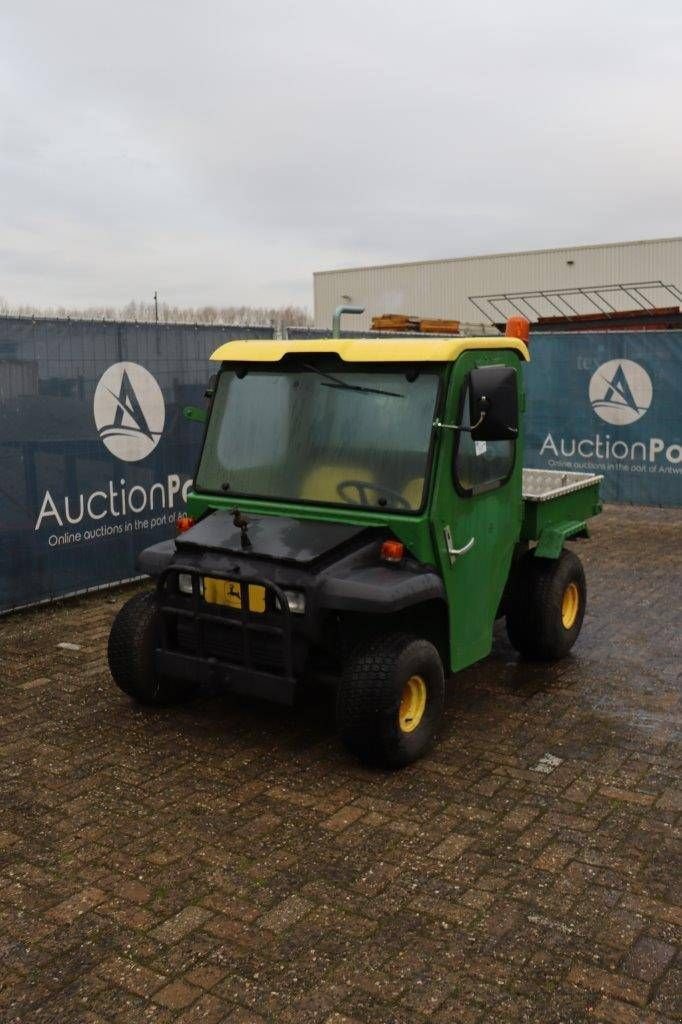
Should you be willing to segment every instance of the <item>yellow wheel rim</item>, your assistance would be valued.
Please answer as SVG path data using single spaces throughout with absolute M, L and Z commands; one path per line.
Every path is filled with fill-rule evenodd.
M 563 626 L 566 630 L 571 629 L 575 622 L 578 614 L 580 603 L 580 596 L 577 584 L 572 581 L 566 588 L 563 595 L 561 613 Z
M 403 688 L 399 711 L 399 725 L 402 732 L 409 733 L 415 730 L 419 725 L 423 716 L 427 700 L 427 687 L 423 678 L 418 675 L 413 675 L 408 679 Z

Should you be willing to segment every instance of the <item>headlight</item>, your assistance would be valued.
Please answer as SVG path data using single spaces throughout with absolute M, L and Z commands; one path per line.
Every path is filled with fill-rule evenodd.
M 177 579 L 178 590 L 182 593 L 191 595 L 193 593 L 192 576 L 187 573 L 179 573 Z
M 305 595 L 303 592 L 286 590 L 283 592 L 287 602 L 289 610 L 292 614 L 304 614 L 306 609 Z

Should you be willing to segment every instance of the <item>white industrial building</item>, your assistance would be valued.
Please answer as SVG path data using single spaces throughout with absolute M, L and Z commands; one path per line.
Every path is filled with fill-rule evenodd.
M 682 237 L 498 254 L 323 271 L 314 274 L 314 308 L 316 328 L 329 328 L 335 308 L 343 303 L 366 307 L 363 317 L 349 317 L 344 323 L 345 328 L 369 329 L 373 315 L 402 314 L 418 317 L 454 319 L 470 323 L 497 322 L 514 313 L 522 312 L 532 320 L 542 317 L 655 307 L 679 307 L 682 301 Z

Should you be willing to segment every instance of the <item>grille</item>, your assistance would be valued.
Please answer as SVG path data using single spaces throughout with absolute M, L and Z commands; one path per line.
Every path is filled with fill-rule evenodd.
M 203 649 L 206 656 L 235 665 L 244 665 L 244 634 L 240 627 L 221 626 L 215 623 L 205 622 L 203 626 Z M 282 673 L 286 671 L 282 636 L 262 634 L 251 631 L 249 637 L 252 667 L 267 672 Z M 177 623 L 176 641 L 178 649 L 184 652 L 194 654 L 198 653 L 197 623 L 180 618 Z

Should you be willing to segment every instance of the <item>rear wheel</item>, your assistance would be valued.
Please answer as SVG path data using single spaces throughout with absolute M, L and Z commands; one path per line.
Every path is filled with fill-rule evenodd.
M 442 662 L 436 647 L 428 641 L 403 634 L 384 634 L 369 641 L 354 652 L 348 659 L 337 695 L 337 722 L 340 735 L 345 745 L 365 763 L 391 768 L 403 767 L 422 756 L 432 745 L 443 714 L 444 694 L 444 675 Z
M 567 655 L 580 633 L 586 606 L 586 587 L 584 571 L 580 560 L 573 552 L 564 550 L 557 560 L 535 557 L 532 552 L 523 557 L 517 568 L 506 618 L 507 631 L 511 643 L 524 657 L 549 661 L 559 659 Z
M 134 596 L 121 607 L 113 623 L 108 642 L 108 660 L 112 677 L 121 690 L 140 703 L 150 705 L 167 705 L 187 699 L 196 691 L 198 685 L 191 681 L 171 679 L 157 674 L 154 669 L 154 652 L 158 644 L 160 632 L 160 616 L 155 592 L 144 592 Z

